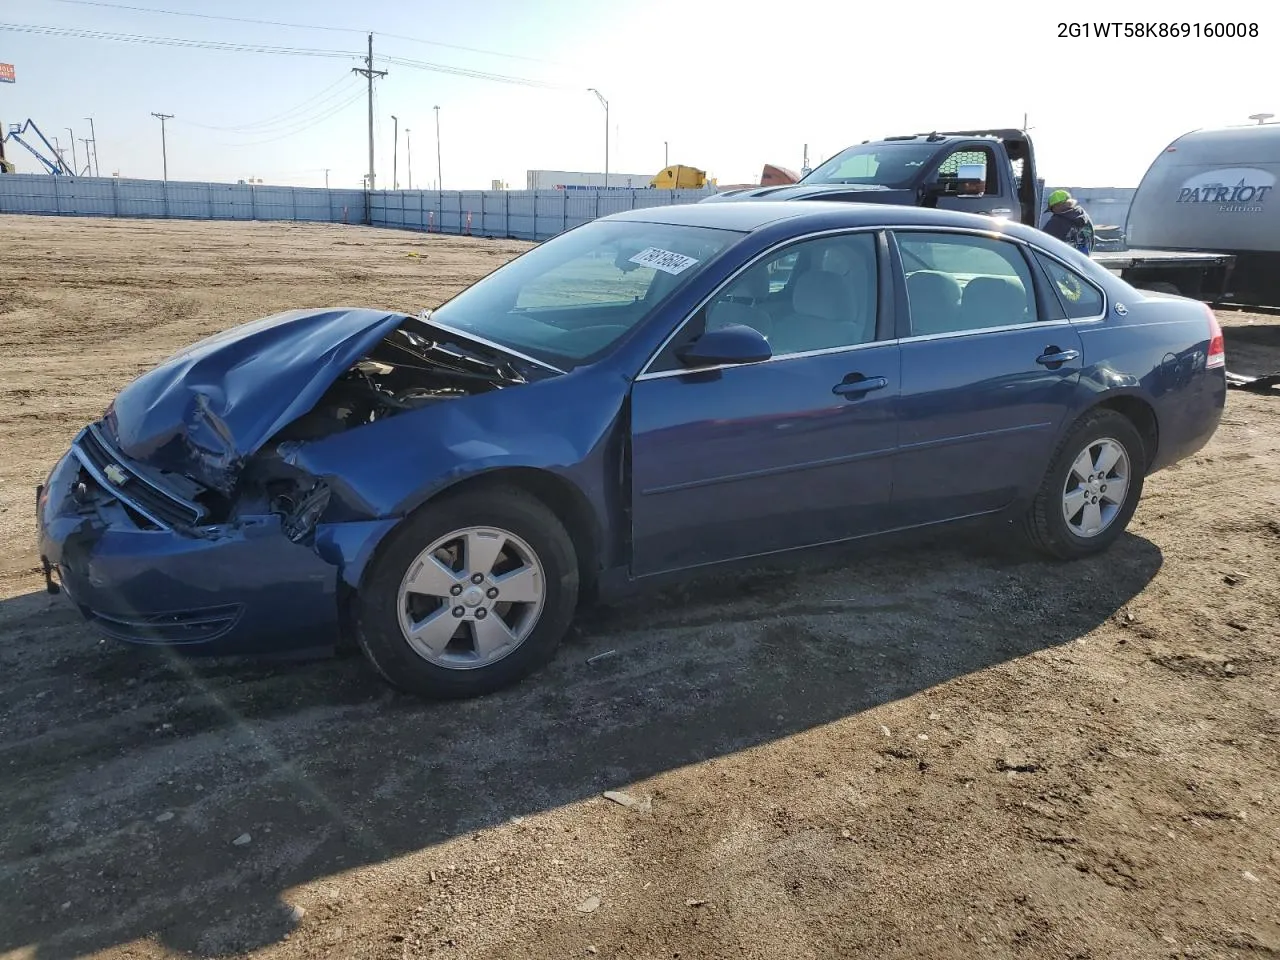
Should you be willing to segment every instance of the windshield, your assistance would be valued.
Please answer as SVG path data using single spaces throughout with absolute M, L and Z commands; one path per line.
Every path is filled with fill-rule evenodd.
M 890 143 L 881 142 L 850 147 L 818 166 L 804 179 L 805 183 L 862 183 L 902 189 L 911 185 L 936 152 L 936 146 L 912 142 Z
M 732 231 L 689 226 L 623 221 L 595 221 L 546 241 L 477 282 L 431 313 L 428 321 L 479 337 L 561 368 L 570 368 L 597 357 L 650 316 L 660 301 L 699 274 L 710 260 L 742 235 Z

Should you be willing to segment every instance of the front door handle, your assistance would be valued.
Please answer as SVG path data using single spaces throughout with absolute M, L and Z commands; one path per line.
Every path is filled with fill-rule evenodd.
M 887 387 L 888 380 L 884 377 L 878 377 L 866 378 L 859 374 L 850 374 L 843 381 L 832 388 L 833 393 L 850 397 L 862 396 L 869 392 Z
M 1056 366 L 1080 358 L 1080 352 L 1073 349 L 1061 350 L 1055 346 L 1049 346 L 1045 353 L 1036 358 L 1036 362 L 1045 366 Z

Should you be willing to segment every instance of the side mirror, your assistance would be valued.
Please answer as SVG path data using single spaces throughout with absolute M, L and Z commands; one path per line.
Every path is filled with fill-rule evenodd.
M 937 180 L 929 185 L 928 192 L 932 195 L 980 196 L 985 194 L 986 178 L 986 167 L 982 164 L 962 164 L 957 167 L 957 176 Z
M 767 339 L 756 329 L 743 325 L 730 325 L 708 331 L 678 352 L 679 360 L 688 367 L 695 367 L 755 363 L 770 359 L 772 351 Z

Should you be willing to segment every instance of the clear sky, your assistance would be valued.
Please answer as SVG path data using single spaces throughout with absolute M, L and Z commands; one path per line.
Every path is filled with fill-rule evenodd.
M 0 28 L 0 62 L 15 63 L 17 84 L 0 84 L 0 120 L 7 124 L 31 118 L 65 148 L 95 121 L 101 172 L 129 177 L 160 177 L 160 113 L 168 113 L 169 177 L 176 180 L 233 180 L 258 176 L 270 183 L 323 186 L 359 186 L 368 163 L 365 82 L 350 72 L 370 30 L 375 33 L 375 67 L 390 73 L 375 83 L 377 186 L 391 186 L 394 114 L 399 117 L 398 180 L 408 185 L 406 149 L 411 149 L 414 187 L 432 186 L 437 170 L 434 106 L 439 105 L 444 188 L 487 188 L 495 178 L 523 188 L 526 169 L 601 170 L 604 162 L 605 111 L 588 87 L 609 98 L 610 170 L 646 174 L 660 170 L 668 141 L 671 161 L 705 168 L 722 183 L 755 182 L 766 161 L 799 169 L 805 143 L 813 164 L 859 140 L 935 129 L 1021 126 L 1027 113 L 1042 176 L 1055 185 L 1134 186 L 1158 151 L 1192 128 L 1247 123 L 1250 113 L 1280 112 L 1280 12 L 1264 0 L 1206 3 L 1080 0 L 1056 5 L 991 0 L 964 2 L 767 4 L 762 0 L 644 3 L 597 0 L 217 0 L 3 0 L 0 23 L 200 41 L 351 52 L 351 56 L 281 55 L 37 34 Z M 1058 22 L 1126 21 L 1259 23 L 1257 39 L 1058 39 Z M 511 83 L 383 61 L 384 56 L 542 84 Z M 223 21 L 209 15 L 287 22 L 293 26 Z M 22 172 L 37 169 L 20 147 L 12 155 Z

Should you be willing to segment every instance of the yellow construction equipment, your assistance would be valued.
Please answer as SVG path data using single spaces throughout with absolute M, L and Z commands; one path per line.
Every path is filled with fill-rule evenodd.
M 667 167 L 657 174 L 650 182 L 649 186 L 653 188 L 666 189 L 699 189 L 716 184 L 715 179 L 707 179 L 706 171 L 684 165 L 673 165 Z

